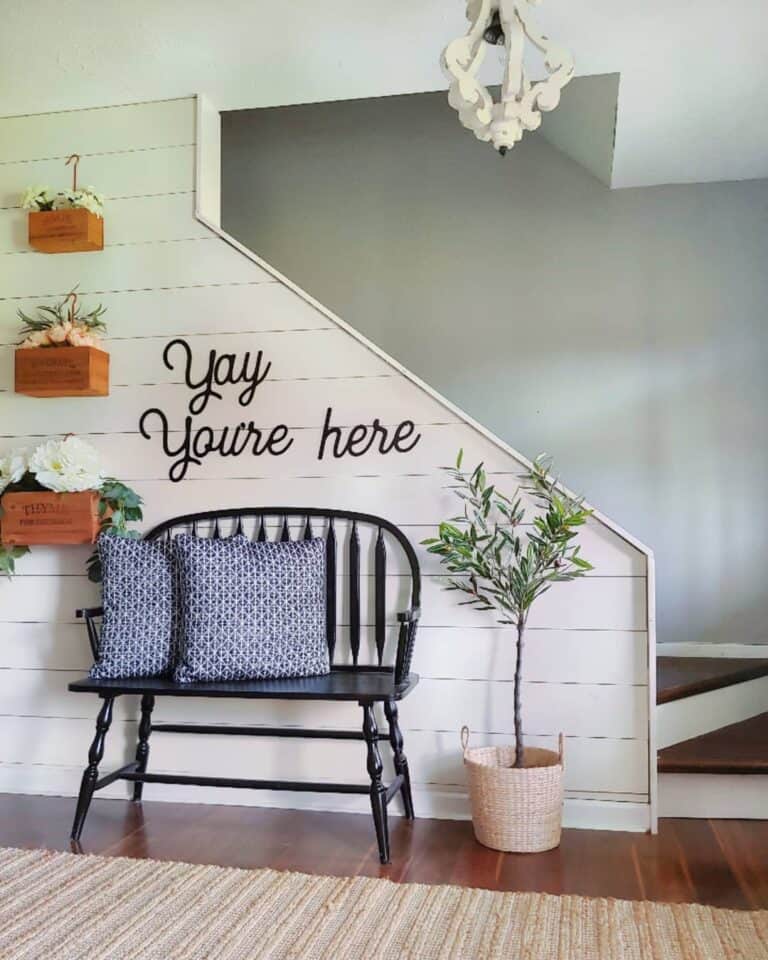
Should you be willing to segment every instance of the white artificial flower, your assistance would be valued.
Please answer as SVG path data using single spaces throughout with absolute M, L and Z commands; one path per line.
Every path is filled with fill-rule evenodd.
M 73 196 L 70 191 L 60 191 L 55 197 L 53 201 L 53 210 L 70 209 L 75 205 L 72 198 Z
M 0 494 L 5 490 L 8 485 L 19 482 L 27 471 L 28 467 L 28 455 L 25 449 L 13 451 L 0 459 Z
M 25 190 L 20 200 L 21 208 L 35 211 L 39 211 L 42 201 L 44 204 L 47 195 L 50 193 L 50 188 L 46 186 L 40 186 L 36 185 Z
M 33 453 L 29 461 L 29 468 L 41 485 L 56 492 L 75 492 L 100 488 L 104 480 L 99 455 L 95 449 L 77 437 L 69 436 L 61 440 L 53 440 L 42 443 Z
M 87 186 L 82 188 L 71 196 L 73 206 L 80 207 L 87 209 L 91 212 L 100 217 L 102 216 L 102 211 L 104 198 L 102 194 L 97 193 L 92 187 Z

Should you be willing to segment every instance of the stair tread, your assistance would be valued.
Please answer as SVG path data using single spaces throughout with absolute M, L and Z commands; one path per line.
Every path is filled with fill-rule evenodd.
M 740 774 L 768 774 L 768 712 L 757 716 L 690 739 L 660 750 L 658 756 L 658 769 L 660 773 L 717 773 Z
M 707 692 L 768 675 L 768 659 L 761 658 L 685 657 L 666 657 L 662 656 L 657 658 L 657 704 L 666 703 L 701 693 Z

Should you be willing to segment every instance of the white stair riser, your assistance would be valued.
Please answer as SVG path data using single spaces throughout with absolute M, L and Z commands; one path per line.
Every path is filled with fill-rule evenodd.
M 750 718 L 768 711 L 768 676 L 658 705 L 657 710 L 657 747 L 660 749 Z
M 768 819 L 768 775 L 759 775 L 670 773 L 659 775 L 658 790 L 658 808 L 660 817 L 715 819 Z

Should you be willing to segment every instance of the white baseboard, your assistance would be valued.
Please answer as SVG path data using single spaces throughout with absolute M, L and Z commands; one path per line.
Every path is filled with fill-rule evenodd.
M 768 711 L 768 676 L 737 684 L 658 705 L 656 710 L 657 732 L 657 748 L 660 749 L 750 718 Z
M 715 819 L 768 819 L 768 775 L 700 774 L 659 774 L 659 817 Z
M 667 656 L 674 657 L 749 658 L 763 658 L 768 659 L 768 644 L 708 643 L 680 642 L 678 643 L 659 643 L 656 648 L 658 658 Z
M 370 813 L 368 797 L 358 795 L 315 794 L 172 785 L 146 784 L 144 790 L 144 798 L 151 801 L 254 806 L 335 812 Z M 595 799 L 565 798 L 563 825 L 572 828 L 647 832 L 650 828 L 650 807 L 648 803 Z M 69 797 L 77 795 L 82 768 L 17 764 L 0 764 L 0 792 Z M 414 804 L 418 818 L 433 819 L 470 820 L 470 811 L 468 796 L 464 788 L 433 785 L 414 786 Z M 99 798 L 128 799 L 128 785 L 116 782 L 98 793 Z M 402 815 L 400 799 L 395 797 L 389 811 L 395 815 Z

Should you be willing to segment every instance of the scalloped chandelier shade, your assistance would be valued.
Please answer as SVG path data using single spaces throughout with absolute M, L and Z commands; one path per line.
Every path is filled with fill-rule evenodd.
M 481 141 L 490 141 L 502 156 L 522 139 L 524 132 L 537 129 L 541 123 L 541 111 L 552 111 L 559 103 L 561 90 L 573 76 L 574 64 L 572 55 L 564 48 L 552 42 L 539 29 L 533 21 L 531 8 L 541 0 L 467 0 L 466 15 L 471 24 L 466 35 L 449 43 L 442 54 L 441 65 L 450 82 L 448 102 L 458 112 L 461 123 Z M 488 45 L 505 47 L 505 63 L 499 103 L 495 103 L 487 88 L 480 83 L 478 75 Z M 543 54 L 548 78 L 532 83 L 528 78 L 524 64 L 526 40 Z

